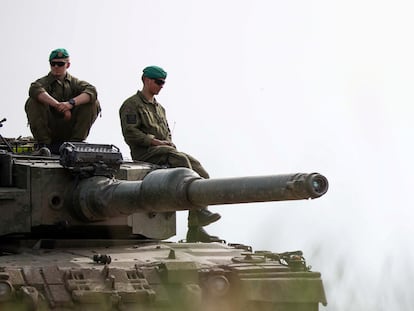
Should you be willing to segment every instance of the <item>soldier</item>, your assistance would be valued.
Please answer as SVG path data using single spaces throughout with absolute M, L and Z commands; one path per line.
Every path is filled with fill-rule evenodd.
M 29 89 L 29 97 L 26 102 L 25 109 L 32 134 L 37 142 L 38 148 L 43 147 L 48 147 L 52 153 L 59 153 L 59 148 L 62 143 L 66 141 L 80 142 L 85 140 L 89 133 L 91 127 L 100 111 L 99 101 L 97 99 L 97 92 L 95 87 L 87 82 L 78 79 L 70 75 L 67 70 L 70 66 L 69 54 L 66 49 L 61 48 L 52 51 L 49 56 L 50 72 L 45 76 L 32 83 Z
M 155 66 L 149 66 L 144 69 L 142 77 L 143 88 L 134 95 L 128 98 L 122 105 L 119 111 L 123 136 L 131 151 L 132 160 L 138 160 L 171 167 L 186 167 L 192 169 L 204 178 L 209 178 L 209 175 L 199 162 L 192 156 L 183 152 L 178 151 L 172 140 L 171 134 L 167 120 L 165 110 L 157 101 L 154 96 L 158 94 L 163 87 L 167 74 L 162 68 Z M 205 207 L 195 211 L 189 211 L 188 218 L 188 223 L 187 242 L 194 242 L 199 241 L 204 242 L 221 241 L 218 237 L 209 235 L 202 227 L 219 220 L 221 216 L 217 213 L 212 213 Z

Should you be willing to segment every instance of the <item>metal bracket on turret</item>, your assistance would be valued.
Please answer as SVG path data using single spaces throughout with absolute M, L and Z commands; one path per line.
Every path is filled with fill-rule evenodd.
M 94 176 L 100 176 L 113 177 L 117 170 L 118 171 L 123 160 L 120 149 L 113 145 L 95 144 L 68 142 L 64 142 L 60 148 L 60 164 L 64 167 L 69 169 L 74 173 L 78 174 L 82 178 Z

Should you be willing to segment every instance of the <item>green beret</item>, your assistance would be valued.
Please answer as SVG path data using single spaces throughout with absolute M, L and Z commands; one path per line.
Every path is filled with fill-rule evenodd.
M 147 77 L 151 79 L 164 79 L 167 77 L 167 73 L 161 68 L 157 66 L 149 66 L 143 69 L 143 76 Z
M 53 50 L 50 54 L 49 58 L 49 62 L 50 61 L 54 59 L 61 59 L 68 58 L 69 56 L 69 54 L 66 49 L 62 48 L 61 48 Z

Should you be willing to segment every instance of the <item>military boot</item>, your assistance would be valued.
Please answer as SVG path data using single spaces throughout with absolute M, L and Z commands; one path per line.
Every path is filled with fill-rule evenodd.
M 189 211 L 189 225 L 196 225 L 201 227 L 206 226 L 214 222 L 218 221 L 221 217 L 221 215 L 217 213 L 213 213 L 206 208 L 204 208 L 194 211 Z
M 50 144 L 49 143 L 48 147 L 50 150 L 52 154 L 59 155 L 60 153 L 60 147 L 62 144 L 62 142 L 54 142 Z
M 204 230 L 204 228 L 196 226 L 189 226 L 186 238 L 186 242 L 203 242 L 207 243 L 212 242 L 223 242 L 223 240 L 216 236 L 210 235 Z

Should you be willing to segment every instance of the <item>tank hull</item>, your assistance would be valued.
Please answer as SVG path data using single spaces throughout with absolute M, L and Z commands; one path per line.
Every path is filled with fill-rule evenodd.
M 300 269 L 276 259 L 278 255 L 268 252 L 252 253 L 249 247 L 241 245 L 232 246 L 219 243 L 179 243 L 130 241 L 120 240 L 42 240 L 31 242 L 35 243 L 31 249 L 28 240 L 19 254 L 0 257 L 0 310 L 200 310 L 204 311 L 213 310 L 230 311 L 235 310 L 250 311 L 275 310 L 290 311 L 294 310 L 309 311 L 318 310 L 320 303 L 327 304 L 320 273 Z

